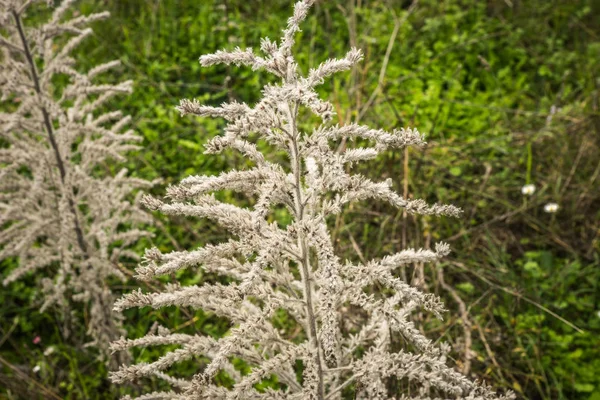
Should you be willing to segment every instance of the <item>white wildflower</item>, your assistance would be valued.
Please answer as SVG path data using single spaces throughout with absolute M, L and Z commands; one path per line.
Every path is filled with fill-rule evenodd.
M 548 213 L 555 213 L 559 209 L 559 205 L 556 203 L 549 203 L 544 206 L 544 211 Z
M 41 368 L 39 364 L 35 365 L 32 369 L 32 372 L 36 374 L 41 370 Z
M 49 356 L 55 352 L 55 348 L 54 346 L 50 346 L 43 352 L 44 356 Z
M 524 185 L 521 189 L 521 193 L 525 196 L 528 196 L 533 195 L 536 189 L 535 185 L 531 184 L 526 184 L 528 185 Z

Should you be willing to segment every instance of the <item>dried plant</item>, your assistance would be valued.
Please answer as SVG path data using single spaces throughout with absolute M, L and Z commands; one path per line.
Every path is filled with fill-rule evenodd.
M 69 316 L 73 301 L 83 302 L 87 308 L 87 328 L 93 344 L 105 355 L 109 355 L 108 344 L 122 334 L 119 314 L 112 312 L 113 296 L 107 282 L 110 276 L 125 279 L 117 264 L 125 259 L 140 259 L 128 247 L 146 233 L 139 227 L 150 219 L 132 196 L 133 189 L 149 187 L 149 182 L 129 177 L 124 169 L 116 174 L 109 173 L 109 160 L 124 161 L 124 153 L 137 148 L 133 143 L 141 139 L 130 130 L 122 132 L 130 120 L 119 111 L 104 112 L 105 104 L 116 95 L 130 93 L 132 86 L 131 81 L 114 84 L 96 84 L 97 77 L 119 65 L 118 61 L 101 64 L 84 73 L 77 71 L 71 52 L 93 31 L 85 27 L 94 21 L 108 18 L 108 12 L 78 17 L 69 10 L 74 1 L 64 0 L 55 8 L 47 8 L 44 1 L 0 0 L 0 16 L 2 57 L 0 67 L 1 104 L 0 109 L 0 227 L 0 260 L 15 256 L 19 265 L 4 278 L 5 286 L 31 272 L 44 277 L 41 281 L 45 295 L 42 310 L 56 304 Z M 45 14 L 49 17 L 43 22 L 31 23 L 30 19 L 38 22 Z
M 497 396 L 489 387 L 475 383 L 446 365 L 447 346 L 437 346 L 417 329 L 408 318 L 419 307 L 441 317 L 444 310 L 439 297 L 423 293 L 395 276 L 394 271 L 401 265 L 418 262 L 434 262 L 449 253 L 449 245 L 439 242 L 433 250 L 405 250 L 365 264 L 342 263 L 335 254 L 325 220 L 341 211 L 348 203 L 370 199 L 385 201 L 412 214 L 458 216 L 462 211 L 451 205 L 428 205 L 422 200 L 406 200 L 391 190 L 391 181 L 375 182 L 364 176 L 347 172 L 354 163 L 372 159 L 388 148 L 425 145 L 422 135 L 414 129 L 402 129 L 390 133 L 354 124 L 336 127 L 326 124 L 333 116 L 332 105 L 318 96 L 314 88 L 335 72 L 347 70 L 362 59 L 361 50 L 353 49 L 342 59 L 328 60 L 302 77 L 292 55 L 293 39 L 313 2 L 304 0 L 297 3 L 279 44 L 265 38 L 261 43 L 264 58 L 249 50 L 220 51 L 200 58 L 202 66 L 225 64 L 247 65 L 255 69 L 264 69 L 281 79 L 281 84 L 264 86 L 263 97 L 254 107 L 234 102 L 215 107 L 201 105 L 195 100 L 182 100 L 178 108 L 182 115 L 224 118 L 227 122 L 224 133 L 207 142 L 205 154 L 215 154 L 227 149 L 236 149 L 255 164 L 251 169 L 226 172 L 216 176 L 191 176 L 167 190 L 168 202 L 144 196 L 145 206 L 166 214 L 207 218 L 221 225 L 234 236 L 229 241 L 189 251 L 163 253 L 156 248 L 148 249 L 136 275 L 141 281 L 193 267 L 230 278 L 232 283 L 182 287 L 174 283 L 164 292 L 144 293 L 140 290 L 123 296 L 116 304 L 115 310 L 149 306 L 157 309 L 170 306 L 198 308 L 229 320 L 233 327 L 221 338 L 171 332 L 165 326 L 138 339 L 120 339 L 111 346 L 116 351 L 137 347 L 180 345 L 153 362 L 122 367 L 110 376 L 115 384 L 154 376 L 165 380 L 173 390 L 142 395 L 139 399 L 340 399 L 350 392 L 360 399 L 419 398 L 510 399 L 513 395 Z M 190 379 L 169 375 L 169 368 L 179 362 L 205 357 L 211 360 Z M 246 209 L 219 201 L 213 193 L 225 190 L 247 194 L 254 206 Z M 251 138 L 263 140 L 287 154 L 289 162 L 276 163 L 266 159 Z M 275 326 L 274 313 L 284 313 L 302 329 L 302 335 L 293 337 Z M 329 144 L 343 138 L 372 142 L 374 147 L 355 147 L 338 154 Z M 302 128 L 299 119 L 305 107 L 321 118 L 322 123 L 310 132 Z M 273 217 L 273 209 L 284 205 L 293 221 L 284 226 Z M 387 383 L 393 376 L 407 389 L 402 393 L 389 393 Z M 403 350 L 391 352 L 392 335 L 401 335 L 405 342 Z M 233 366 L 233 359 L 242 359 L 253 368 L 245 375 Z M 220 372 L 236 382 L 232 386 L 218 385 L 214 378 Z M 256 385 L 275 376 L 277 384 L 272 388 L 259 390 Z M 386 290 L 372 290 L 376 285 Z

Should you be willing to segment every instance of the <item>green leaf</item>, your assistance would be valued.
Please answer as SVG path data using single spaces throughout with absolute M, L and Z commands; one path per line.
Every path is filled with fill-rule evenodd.
M 458 284 L 455 286 L 460 290 L 468 294 L 469 294 L 473 293 L 474 289 L 474 285 L 469 282 L 466 282 Z
M 538 74 L 541 76 L 551 76 L 552 74 L 550 69 L 546 65 L 542 65 L 538 70 Z
M 586 383 L 582 384 L 576 383 L 574 385 L 574 389 L 579 392 L 591 392 L 593 391 L 595 387 L 593 384 Z
M 179 141 L 178 139 L 178 144 L 184 147 L 192 150 L 199 151 L 201 150 L 201 145 L 195 142 L 188 140 L 184 139 L 180 139 Z
M 451 167 L 450 170 L 449 170 L 452 175 L 457 177 L 461 175 L 462 171 L 460 167 L 456 166 L 455 167 Z

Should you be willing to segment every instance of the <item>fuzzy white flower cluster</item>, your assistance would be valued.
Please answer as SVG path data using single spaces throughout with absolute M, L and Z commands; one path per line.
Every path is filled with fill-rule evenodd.
M 525 196 L 530 196 L 534 194 L 536 189 L 535 185 L 531 184 L 526 184 L 528 185 L 524 185 L 521 189 L 522 194 Z
M 138 279 L 149 280 L 188 268 L 196 268 L 231 279 L 229 284 L 207 283 L 197 286 L 169 285 L 166 291 L 145 293 L 139 290 L 126 295 L 115 304 L 116 311 L 136 307 L 192 307 L 230 320 L 231 330 L 221 338 L 172 332 L 165 326 L 143 337 L 116 341 L 112 347 L 116 352 L 134 347 L 178 346 L 152 362 L 123 366 L 110 377 L 117 383 L 156 377 L 166 381 L 173 389 L 141 395 L 138 399 L 257 399 L 338 400 L 350 396 L 361 399 L 413 398 L 510 399 L 513 395 L 497 396 L 489 387 L 473 382 L 446 365 L 447 346 L 438 346 L 415 327 L 409 316 L 417 309 L 427 310 L 441 318 L 444 308 L 439 297 L 421 292 L 397 277 L 398 266 L 418 262 L 435 262 L 450 252 L 448 244 L 438 243 L 434 250 L 408 249 L 362 265 L 341 261 L 335 253 L 326 222 L 328 216 L 338 214 L 351 201 L 380 200 L 413 214 L 457 216 L 462 212 L 452 205 L 428 205 L 425 201 L 405 199 L 392 190 L 391 181 L 375 182 L 360 174 L 349 174 L 349 165 L 374 158 L 381 150 L 426 144 L 416 129 L 402 129 L 390 132 L 352 124 L 345 126 L 325 125 L 334 116 L 332 104 L 319 98 L 314 88 L 334 73 L 346 70 L 363 58 L 359 49 L 353 49 L 342 59 L 326 61 L 303 77 L 291 53 L 295 35 L 314 1 L 304 0 L 298 2 L 279 43 L 263 38 L 260 56 L 250 49 L 217 52 L 200 58 L 203 67 L 219 63 L 251 66 L 275 74 L 282 81 L 264 87 L 262 99 L 254 106 L 233 102 L 216 107 L 200 105 L 196 100 L 182 100 L 178 108 L 182 115 L 224 118 L 227 122 L 223 135 L 216 136 L 206 144 L 207 155 L 235 149 L 254 162 L 250 169 L 228 171 L 216 176 L 190 176 L 167 190 L 167 200 L 144 197 L 145 206 L 165 214 L 208 218 L 231 232 L 231 240 L 188 251 L 162 252 L 155 248 L 149 249 L 137 271 Z M 192 376 L 172 376 L 169 370 L 174 364 L 200 357 L 210 360 Z M 213 193 L 224 190 L 245 193 L 254 205 L 245 209 L 218 200 Z M 278 164 L 270 161 L 257 149 L 256 139 L 267 141 L 287 154 L 289 162 Z M 283 311 L 303 332 L 294 338 L 276 328 L 274 313 Z M 360 144 L 372 143 L 372 147 L 354 147 L 337 154 L 330 145 L 341 138 L 360 139 Z M 313 129 L 304 129 L 299 120 L 303 107 L 320 117 L 324 123 Z M 272 220 L 274 206 L 285 206 L 293 221 L 283 228 Z M 406 393 L 389 393 L 388 382 L 392 377 L 406 383 Z M 257 384 L 276 375 L 279 389 L 257 390 Z M 406 346 L 398 353 L 391 350 L 392 337 L 402 337 Z M 233 365 L 236 358 L 244 360 L 252 369 L 244 374 Z M 216 375 L 229 377 L 235 382 L 229 387 L 217 384 Z
M 554 203 L 550 202 L 552 203 L 547 203 L 544 207 L 544 211 L 548 213 L 555 213 L 558 211 L 559 207 L 560 206 L 556 203 Z
M 107 284 L 110 275 L 125 279 L 117 264 L 124 258 L 139 259 L 127 246 L 147 233 L 137 227 L 149 221 L 149 216 L 128 199 L 133 189 L 150 187 L 148 182 L 128 177 L 125 169 L 113 176 L 97 172 L 107 159 L 124 160 L 124 153 L 138 147 L 132 144 L 140 139 L 130 130 L 125 130 L 130 118 L 117 111 L 103 112 L 102 107 L 116 95 L 130 92 L 132 83 L 96 84 L 98 75 L 114 69 L 119 63 L 114 61 L 96 66 L 86 73 L 79 72 L 70 54 L 92 31 L 85 27 L 91 22 L 107 18 L 107 13 L 65 18 L 74 0 L 62 0 L 44 23 L 28 24 L 27 14 L 42 15 L 46 1 L 0 0 L 0 48 L 2 52 L 0 68 L 0 139 L 9 146 L 0 150 L 0 259 L 15 257 L 19 265 L 4 278 L 5 286 L 29 273 L 40 274 L 46 299 L 41 309 L 57 304 L 66 313 L 70 313 L 71 300 L 83 302 L 89 307 L 88 334 L 103 353 L 108 356 L 108 345 L 122 334 L 119 315 L 112 312 L 113 296 Z M 57 73 L 69 82 L 58 89 L 52 82 Z

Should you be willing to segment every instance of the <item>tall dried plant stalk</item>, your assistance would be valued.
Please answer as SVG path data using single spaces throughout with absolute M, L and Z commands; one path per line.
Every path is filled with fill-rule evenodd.
M 353 201 L 382 200 L 411 214 L 459 216 L 462 211 L 451 205 L 428 205 L 425 201 L 405 199 L 391 190 L 391 181 L 375 182 L 362 175 L 347 172 L 354 163 L 374 159 L 381 150 L 426 144 L 417 129 L 402 129 L 390 133 L 354 124 L 340 126 L 327 124 L 333 117 L 332 105 L 318 96 L 314 88 L 334 73 L 347 70 L 362 59 L 361 51 L 353 48 L 344 58 L 326 61 L 302 76 L 292 54 L 294 38 L 314 1 L 305 0 L 298 2 L 279 43 L 264 38 L 260 44 L 265 56 L 256 55 L 251 49 L 216 52 L 199 58 L 204 67 L 220 64 L 249 65 L 253 70 L 264 69 L 281 79 L 281 84 L 264 86 L 262 99 L 253 107 L 235 101 L 215 107 L 201 105 L 195 100 L 182 100 L 178 108 L 182 115 L 223 118 L 228 121 L 223 134 L 207 142 L 205 154 L 217 154 L 226 149 L 235 149 L 255 164 L 248 170 L 232 170 L 216 176 L 190 176 L 167 190 L 167 201 L 144 197 L 145 206 L 166 214 L 208 218 L 231 232 L 231 240 L 190 251 L 160 252 L 156 247 L 146 251 L 144 261 L 137 269 L 137 277 L 145 281 L 190 267 L 231 278 L 231 283 L 181 287 L 174 283 L 164 292 L 144 293 L 140 290 L 126 295 L 116 303 L 115 310 L 149 306 L 157 309 L 169 306 L 198 308 L 229 320 L 233 327 L 221 338 L 172 332 L 164 326 L 142 338 L 117 340 L 111 347 L 116 351 L 137 347 L 180 345 L 153 362 L 124 366 L 110 376 L 116 384 L 154 376 L 165 380 L 173 390 L 142 395 L 138 399 L 339 399 L 347 396 L 364 399 L 415 398 L 510 399 L 513 395 L 497 396 L 489 387 L 475 383 L 446 365 L 447 346 L 437 346 L 420 332 L 408 318 L 419 307 L 441 317 L 444 310 L 440 299 L 412 287 L 395 275 L 399 266 L 419 262 L 435 262 L 450 252 L 447 243 L 437 243 L 435 250 L 409 249 L 364 264 L 342 263 L 334 251 L 326 221 Z M 175 377 L 167 371 L 177 363 L 199 357 L 209 358 L 208 364 L 191 377 Z M 225 190 L 247 194 L 254 206 L 244 209 L 218 200 L 213 193 Z M 303 330 L 300 340 L 275 327 L 274 313 L 283 313 Z M 259 150 L 254 139 L 263 140 L 287 154 L 287 162 L 270 162 Z M 373 143 L 373 147 L 353 147 L 339 154 L 330 146 L 343 138 Z M 308 109 L 323 121 L 316 128 L 307 131 L 300 122 L 303 109 Z M 293 221 L 284 226 L 273 217 L 273 209 L 283 205 Z M 406 390 L 402 393 L 388 393 L 386 382 L 395 377 Z M 391 335 L 401 335 L 405 343 L 401 351 L 390 352 Z M 235 359 L 242 359 L 252 367 L 248 374 L 233 367 Z M 236 382 L 229 386 L 218 384 L 214 378 L 219 372 Z M 258 389 L 256 385 L 276 376 L 276 388 Z M 375 285 L 386 288 L 385 292 L 372 290 Z
M 125 168 L 116 174 L 107 173 L 109 160 L 124 161 L 124 153 L 139 148 L 133 144 L 141 139 L 130 130 L 124 130 L 131 118 L 118 111 L 105 111 L 106 104 L 116 95 L 131 93 L 132 81 L 113 84 L 94 83 L 99 75 L 112 70 L 119 65 L 118 60 L 99 65 L 84 73 L 78 71 L 71 53 L 92 31 L 87 27 L 91 22 L 108 18 L 108 12 L 76 17 L 70 10 L 74 0 L 65 0 L 53 9 L 44 1 L 0 0 L 0 45 L 2 53 L 0 68 L 0 143 L 0 260 L 15 257 L 19 265 L 4 278 L 5 286 L 29 273 L 40 277 L 45 296 L 41 311 L 56 304 L 69 316 L 73 301 L 85 303 L 88 317 L 87 331 L 92 340 L 89 344 L 99 348 L 101 355 L 109 355 L 108 344 L 123 334 L 119 314 L 112 311 L 113 296 L 107 282 L 110 276 L 125 279 L 117 264 L 125 259 L 140 260 L 128 247 L 147 233 L 139 228 L 150 220 L 132 195 L 134 189 L 150 187 L 149 181 L 128 177 Z M 30 23 L 45 15 L 49 17 L 41 23 Z

